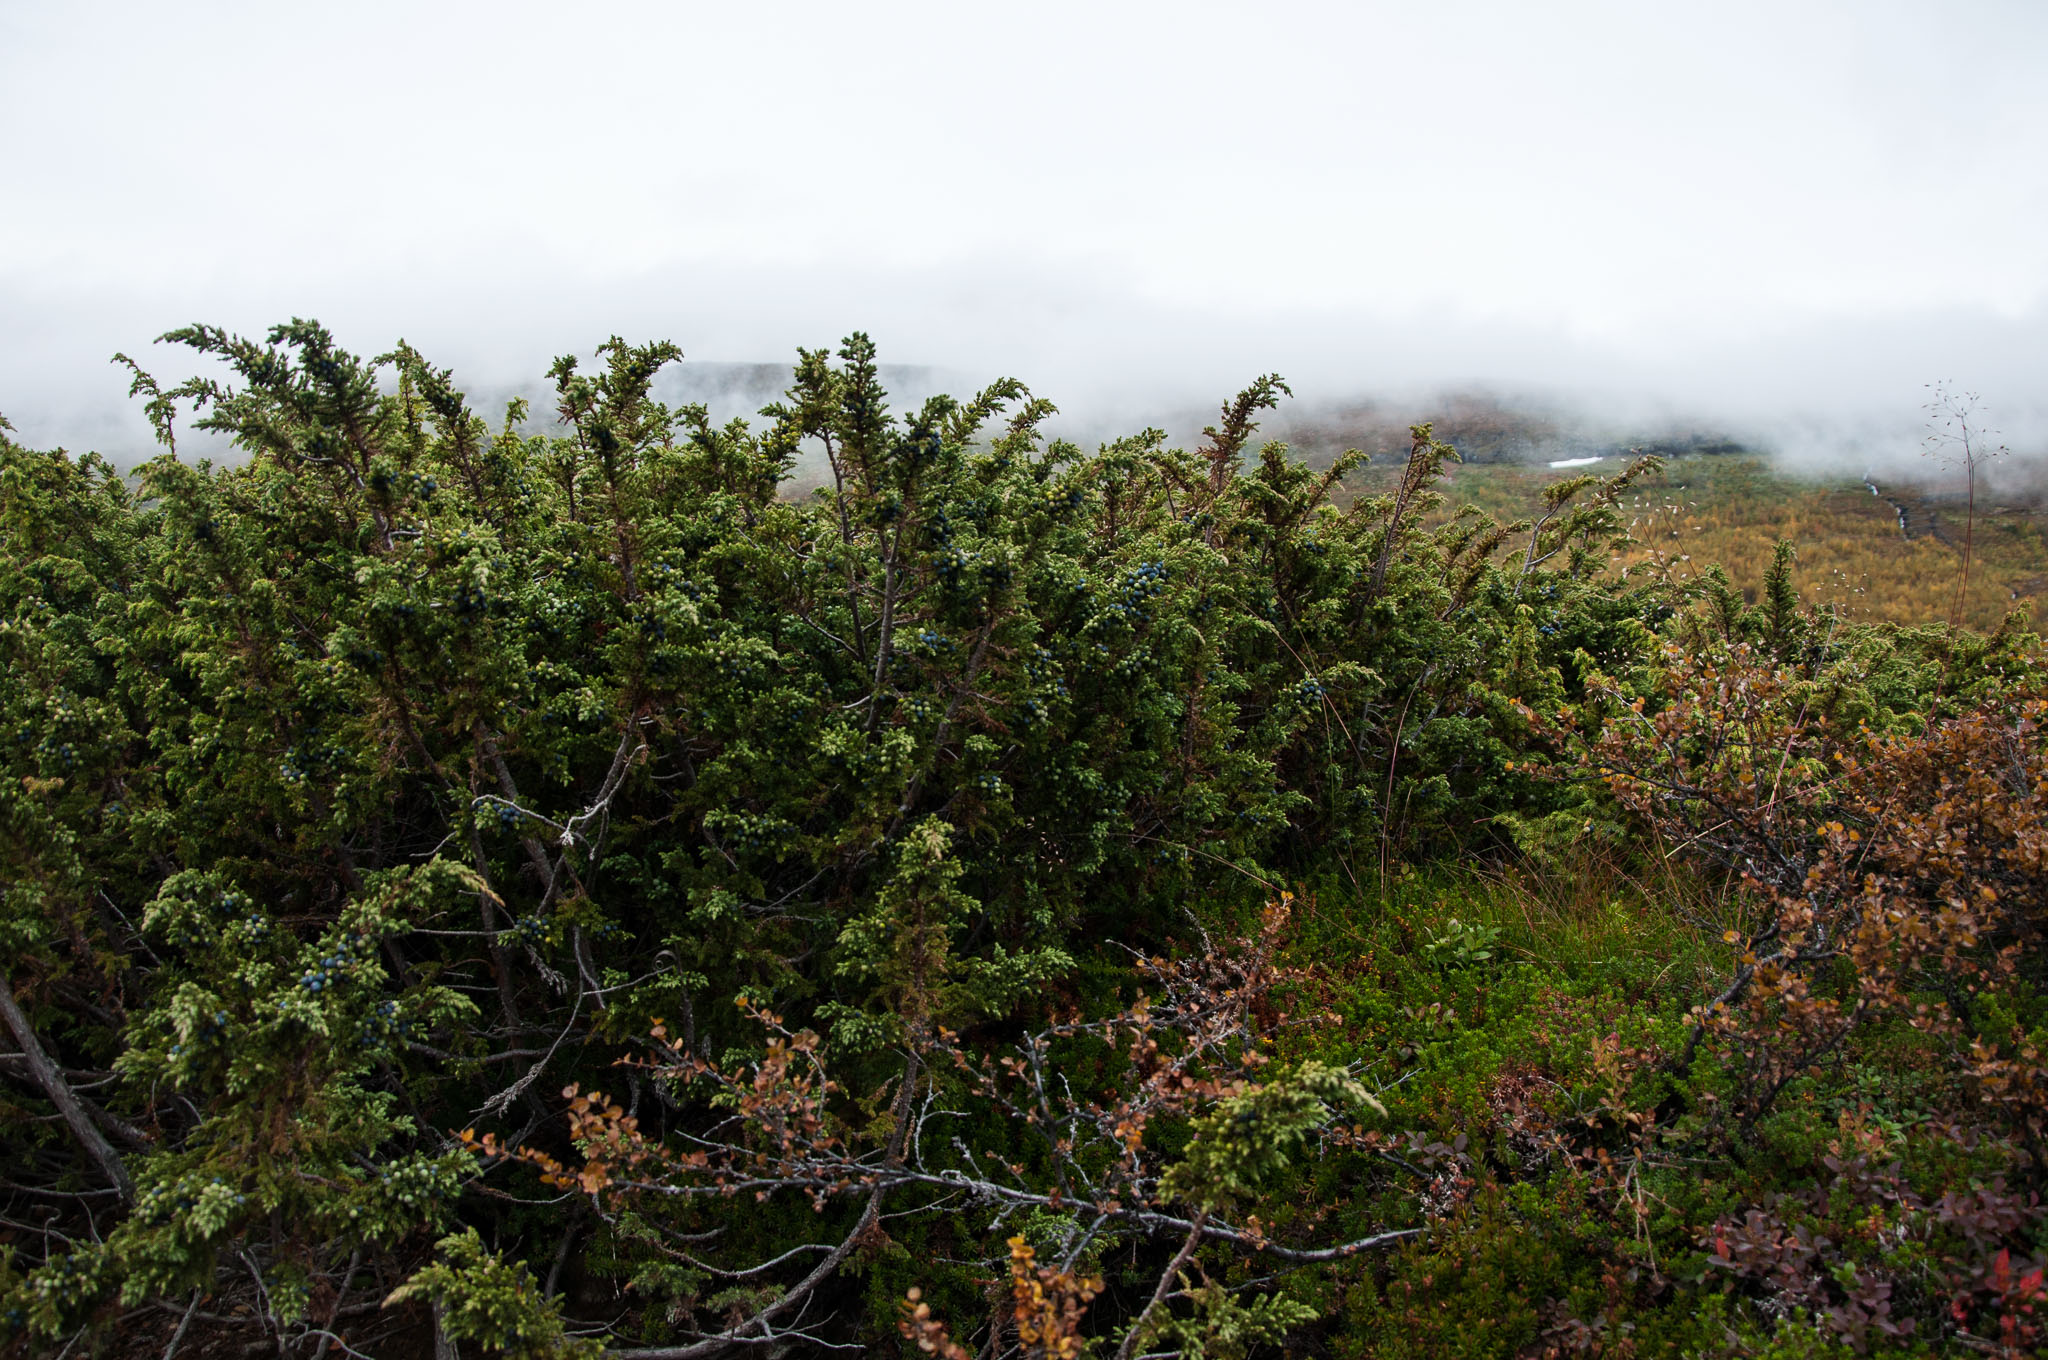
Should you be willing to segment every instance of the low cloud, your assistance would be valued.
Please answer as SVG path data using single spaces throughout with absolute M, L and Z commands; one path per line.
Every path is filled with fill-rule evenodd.
M 1757 335 L 1689 333 L 1681 323 L 1616 341 L 1438 312 L 1395 316 L 1358 311 L 1197 308 L 1169 305 L 1080 273 L 991 261 L 944 270 L 763 267 L 752 271 L 669 268 L 619 280 L 536 273 L 517 287 L 419 275 L 263 287 L 191 287 L 146 293 L 43 292 L 0 283 L 0 308 L 13 322 L 0 337 L 0 406 L 29 443 L 97 449 L 127 461 L 148 452 L 149 431 L 110 356 L 121 349 L 168 379 L 198 370 L 190 353 L 148 343 L 167 328 L 201 319 L 252 334 L 292 315 L 318 316 L 358 353 L 378 353 L 403 337 L 421 348 L 486 405 L 513 393 L 544 396 L 543 372 L 556 353 L 589 353 L 607 335 L 675 340 L 689 356 L 664 390 L 673 398 L 706 401 L 720 417 L 750 414 L 779 390 L 797 346 L 831 346 L 857 328 L 875 335 L 902 401 L 1011 374 L 1062 407 L 1056 429 L 1087 441 L 1154 424 L 1191 438 L 1222 400 L 1258 373 L 1281 372 L 1296 396 L 1268 429 L 1342 425 L 1343 413 L 1371 410 L 1382 424 L 1434 417 L 1478 401 L 1553 428 L 1565 444 L 1709 434 L 1726 436 L 1800 466 L 1833 471 L 1919 468 L 1927 385 L 1943 379 L 1976 392 L 2006 444 L 2022 455 L 2048 452 L 2048 315 L 2008 317 L 1954 310 L 1853 321 L 1817 318 Z
M 139 455 L 148 435 L 107 358 L 117 348 L 172 376 L 187 362 L 147 344 L 164 329 L 202 319 L 251 333 L 292 315 L 320 317 L 351 347 L 375 353 L 404 336 L 480 392 L 533 384 L 553 355 L 618 335 L 675 339 L 697 364 L 775 364 L 864 328 L 888 358 L 952 387 L 1011 373 L 1061 404 L 1063 427 L 1083 437 L 1155 422 L 1183 431 L 1256 373 L 1282 372 L 1305 424 L 1351 408 L 1426 413 L 1476 395 L 1594 439 L 1669 431 L 1722 432 L 1809 468 L 1916 458 L 1924 385 L 1944 379 L 1979 392 L 2016 452 L 2048 449 L 2048 84 L 2048 10 L 2023 0 L 1922 7 L 1732 0 L 1709 13 L 1585 0 L 1379 5 L 1290 0 L 1248 20 L 1241 7 L 1047 4 L 1016 12 L 927 5 L 684 6 L 626 1 L 577 13 L 519 0 L 424 7 L 23 3 L 0 7 L 0 407 L 31 441 Z

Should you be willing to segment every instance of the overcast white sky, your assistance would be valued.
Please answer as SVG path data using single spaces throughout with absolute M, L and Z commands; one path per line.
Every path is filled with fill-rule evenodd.
M 775 359 L 864 327 L 899 361 L 1012 372 L 1067 405 L 1203 399 L 1277 368 L 1311 401 L 1446 384 L 1566 391 L 1749 420 L 1788 412 L 1895 417 L 1936 377 L 1972 384 L 2023 433 L 2048 407 L 2048 3 L 1655 3 L 863 4 L 33 3 L 0 3 L 0 404 L 33 442 L 92 442 L 94 415 L 123 390 L 106 357 L 195 318 L 252 330 L 292 314 L 320 316 L 360 350 L 403 336 L 488 382 L 538 374 L 550 356 L 618 332 L 672 338 L 700 359 Z

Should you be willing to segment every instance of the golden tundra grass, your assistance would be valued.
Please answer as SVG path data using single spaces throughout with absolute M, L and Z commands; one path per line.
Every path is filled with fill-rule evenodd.
M 1798 552 L 1796 580 L 1804 597 L 1815 603 L 1834 603 L 1852 620 L 1916 625 L 1945 622 L 1954 603 L 1961 564 L 1960 549 L 1930 537 L 1904 540 L 1894 508 L 1857 481 L 1817 482 L 1781 477 L 1753 458 L 1700 456 L 1677 459 L 1624 501 L 1636 542 L 1618 554 L 1617 571 L 1667 570 L 1680 580 L 1721 563 L 1737 587 L 1753 599 L 1779 537 L 1790 541 Z M 1975 535 L 1975 563 L 1961 621 L 1978 629 L 1992 630 L 2013 609 L 2023 609 L 2036 629 L 2048 628 L 2048 534 L 2039 515 L 1979 511 Z M 1539 504 L 1540 487 L 1578 471 L 1502 465 L 1455 466 L 1445 490 L 1453 507 L 1467 501 L 1503 518 L 1530 518 Z M 1368 466 L 1348 481 L 1354 494 L 1369 494 L 1391 470 Z M 1963 525 L 1962 507 L 1945 502 L 1938 508 L 1945 531 L 1960 545 Z M 1621 463 L 1611 459 L 1589 470 L 1611 474 Z

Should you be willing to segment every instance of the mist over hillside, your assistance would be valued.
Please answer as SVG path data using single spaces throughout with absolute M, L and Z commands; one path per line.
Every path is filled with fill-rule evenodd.
M 1600 399 L 1560 388 L 1406 385 L 1376 392 L 1312 370 L 1313 376 L 1263 421 L 1258 438 L 1282 440 L 1311 465 L 1323 465 L 1350 448 L 1383 462 L 1406 454 L 1411 426 L 1426 422 L 1471 465 L 1590 467 L 1638 452 L 1667 456 L 1746 455 L 1765 459 L 1785 474 L 1831 481 L 1869 479 L 1938 497 L 1961 494 L 1960 474 L 1929 451 L 1930 420 L 1918 402 L 1924 387 L 1883 405 L 1762 415 L 1735 402 L 1719 413 L 1707 401 L 1690 408 L 1618 393 Z M 1155 426 L 1181 447 L 1197 448 L 1231 387 L 1224 379 L 1206 401 L 1192 393 L 1187 379 L 1169 384 L 1136 368 L 1121 388 L 1102 370 L 1084 376 L 1055 365 L 1053 381 L 1025 381 L 1061 408 L 1047 430 L 1086 447 Z M 139 402 L 123 398 L 123 375 L 110 369 L 11 392 L 0 387 L 0 407 L 30 443 L 98 451 L 126 467 L 157 453 Z M 782 400 L 792 374 L 789 360 L 731 361 L 687 359 L 661 371 L 653 395 L 672 407 L 701 403 L 715 422 L 758 421 L 761 409 Z M 2005 412 L 1980 401 L 1993 445 L 2006 451 L 1984 467 L 1980 487 L 2012 506 L 2037 508 L 2048 500 L 2048 435 L 2033 411 Z M 503 358 L 454 373 L 472 407 L 496 423 L 514 399 L 527 403 L 526 429 L 541 433 L 554 427 L 554 394 L 536 359 L 530 377 L 517 377 Z M 987 364 L 883 363 L 880 377 L 900 411 L 939 393 L 967 396 L 1000 374 Z M 225 441 L 204 431 L 180 429 L 180 454 L 231 460 L 238 455 Z M 799 462 L 798 490 L 823 476 L 823 465 Z M 138 346 L 144 364 L 171 356 Z
M 1929 428 L 1899 421 L 1858 432 L 1835 426 L 1828 442 L 1801 439 L 1798 428 L 1781 437 L 1734 422 L 1672 418 L 1613 419 L 1551 403 L 1512 400 L 1469 391 L 1408 403 L 1366 402 L 1292 411 L 1275 421 L 1274 437 L 1284 438 L 1311 462 L 1323 463 L 1350 447 L 1378 456 L 1405 453 L 1411 425 L 1426 421 L 1472 465 L 1588 467 L 1645 453 L 1670 458 L 1741 455 L 1764 459 L 1784 475 L 1828 481 L 1849 478 L 1910 485 L 1937 496 L 1955 489 L 1961 472 L 1928 443 Z M 2048 449 L 2010 447 L 1993 436 L 1991 444 L 2005 450 L 1984 467 L 1981 484 L 2005 499 L 2032 504 L 2048 494 Z

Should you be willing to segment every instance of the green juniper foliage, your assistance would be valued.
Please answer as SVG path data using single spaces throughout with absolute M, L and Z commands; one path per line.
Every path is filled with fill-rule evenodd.
M 1494 1181 L 1456 1128 L 1492 1099 L 1452 1074 L 1538 1069 L 1456 1016 L 1636 1007 L 1643 1036 L 1697 998 L 1665 980 L 1547 973 L 1513 923 L 1476 901 L 1411 924 L 1414 864 L 1549 862 L 1640 834 L 1594 782 L 1559 779 L 1558 715 L 1660 690 L 1670 645 L 1755 646 L 1879 729 L 1912 731 L 2026 670 L 2029 641 L 1863 635 L 1800 611 L 1784 548 L 1754 610 L 1721 578 L 1690 589 L 1606 572 L 1622 495 L 1657 464 L 1558 482 L 1519 524 L 1444 505 L 1436 484 L 1455 452 L 1423 425 L 1391 492 L 1333 505 L 1359 454 L 1317 471 L 1253 435 L 1285 383 L 1253 382 L 1190 453 L 1153 430 L 1088 451 L 1042 433 L 1055 408 L 1014 381 L 893 410 L 868 339 L 799 354 L 785 398 L 746 423 L 653 399 L 675 347 L 613 340 L 553 366 L 555 421 L 485 417 L 410 346 L 367 361 L 297 320 L 253 341 L 202 325 L 168 335 L 230 375 L 165 388 L 124 357 L 166 447 L 179 417 L 232 438 L 244 457 L 224 467 L 161 455 L 125 477 L 100 459 L 0 443 L 0 971 L 7 1030 L 3 1326 L 28 1351 L 148 1326 L 310 1356 L 347 1336 L 360 1353 L 717 1354 L 727 1342 L 897 1346 L 898 1302 L 912 1283 L 991 1341 L 1015 1328 L 985 1302 L 1012 1233 L 1108 1282 L 1082 1330 L 1105 1345 L 1221 1356 L 1307 1337 L 1336 1353 L 1384 1344 L 1418 1280 L 1503 1269 L 1557 1277 L 1452 1351 L 1508 1355 L 1582 1313 L 1606 1248 L 1572 1247 L 1546 1266 L 1501 1264 L 1488 1221 L 1584 1238 L 1597 1185 L 1572 1162 Z M 1346 907 L 1296 906 L 1299 957 L 1161 1002 L 1158 978 L 1257 925 L 1282 883 Z M 976 1071 L 1013 1073 L 1087 1133 L 1035 1142 L 983 1096 Z M 1573 1102 L 1616 1075 L 1560 1065 Z M 1091 1186 L 1116 1181 L 1143 1198 L 1103 1208 Z M 824 472 L 816 494 L 786 494 L 799 465 Z

